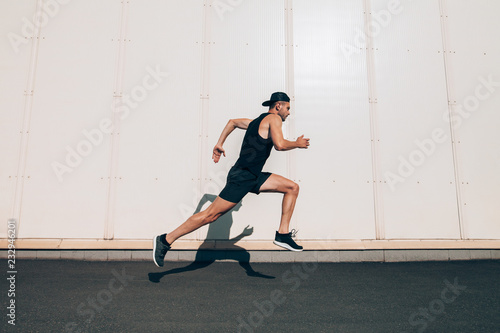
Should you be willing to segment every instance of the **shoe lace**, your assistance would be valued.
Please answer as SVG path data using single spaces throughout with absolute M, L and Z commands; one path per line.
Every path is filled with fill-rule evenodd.
M 297 233 L 298 233 L 299 230 L 294 229 L 293 228 L 290 232 L 291 237 L 294 238 L 295 238 Z

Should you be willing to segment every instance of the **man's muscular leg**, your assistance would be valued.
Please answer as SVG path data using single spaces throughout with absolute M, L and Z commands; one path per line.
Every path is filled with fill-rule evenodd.
M 223 199 L 218 196 L 209 207 L 205 210 L 194 215 L 189 218 L 182 224 L 172 232 L 166 235 L 166 239 L 169 244 L 171 244 L 180 237 L 193 231 L 199 228 L 204 225 L 215 221 L 221 216 L 225 213 L 233 208 L 236 204 Z
M 299 192 L 299 185 L 292 181 L 284 177 L 274 174 L 272 174 L 263 184 L 260 189 L 261 192 L 275 192 L 284 194 L 282 205 L 282 212 L 280 226 L 278 232 L 282 234 L 288 233 L 289 225 L 294 209 L 296 200 L 298 196 Z

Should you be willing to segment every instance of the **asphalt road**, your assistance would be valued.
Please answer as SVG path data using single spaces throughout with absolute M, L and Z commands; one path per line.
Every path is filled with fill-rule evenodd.
M 216 262 L 211 264 L 167 263 L 165 269 L 159 269 L 150 262 L 103 262 L 22 260 L 17 262 L 17 272 L 14 283 L 15 296 L 7 296 L 12 285 L 6 268 L 0 287 L 2 298 L 2 322 L 0 331 L 39 332 L 357 332 L 500 332 L 500 261 L 384 263 L 308 263 L 264 263 L 239 266 L 238 262 Z M 15 302 L 15 326 L 8 324 L 10 311 L 8 307 L 12 298 Z

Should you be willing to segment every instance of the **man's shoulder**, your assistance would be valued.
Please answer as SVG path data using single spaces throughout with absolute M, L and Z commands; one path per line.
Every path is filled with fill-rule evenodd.
M 272 113 L 265 113 L 261 115 L 264 116 L 264 119 L 262 120 L 273 121 L 281 119 L 279 115 Z
M 281 124 L 281 118 L 279 115 L 271 113 L 270 113 L 261 121 L 269 124 Z

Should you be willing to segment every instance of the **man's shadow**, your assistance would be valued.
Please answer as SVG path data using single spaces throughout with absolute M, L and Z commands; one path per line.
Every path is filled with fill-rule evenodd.
M 200 269 L 208 266 L 218 260 L 230 259 L 237 261 L 241 267 L 245 270 L 248 276 L 272 279 L 276 278 L 273 276 L 265 275 L 255 271 L 250 264 L 250 255 L 246 250 L 234 244 L 244 237 L 253 234 L 253 227 L 248 226 L 243 230 L 241 234 L 231 239 L 229 238 L 233 220 L 232 213 L 239 210 L 242 206 L 241 201 L 232 209 L 219 218 L 218 220 L 210 224 L 205 241 L 202 243 L 197 252 L 194 262 L 184 267 L 171 269 L 164 272 L 158 272 L 148 273 L 150 282 L 158 283 L 163 276 Z M 208 250 L 203 250 L 209 241 L 214 239 L 219 240 L 224 240 L 232 250 L 226 251 Z M 213 202 L 217 196 L 212 194 L 205 194 L 202 198 L 193 214 L 200 212 L 202 207 L 208 202 Z

